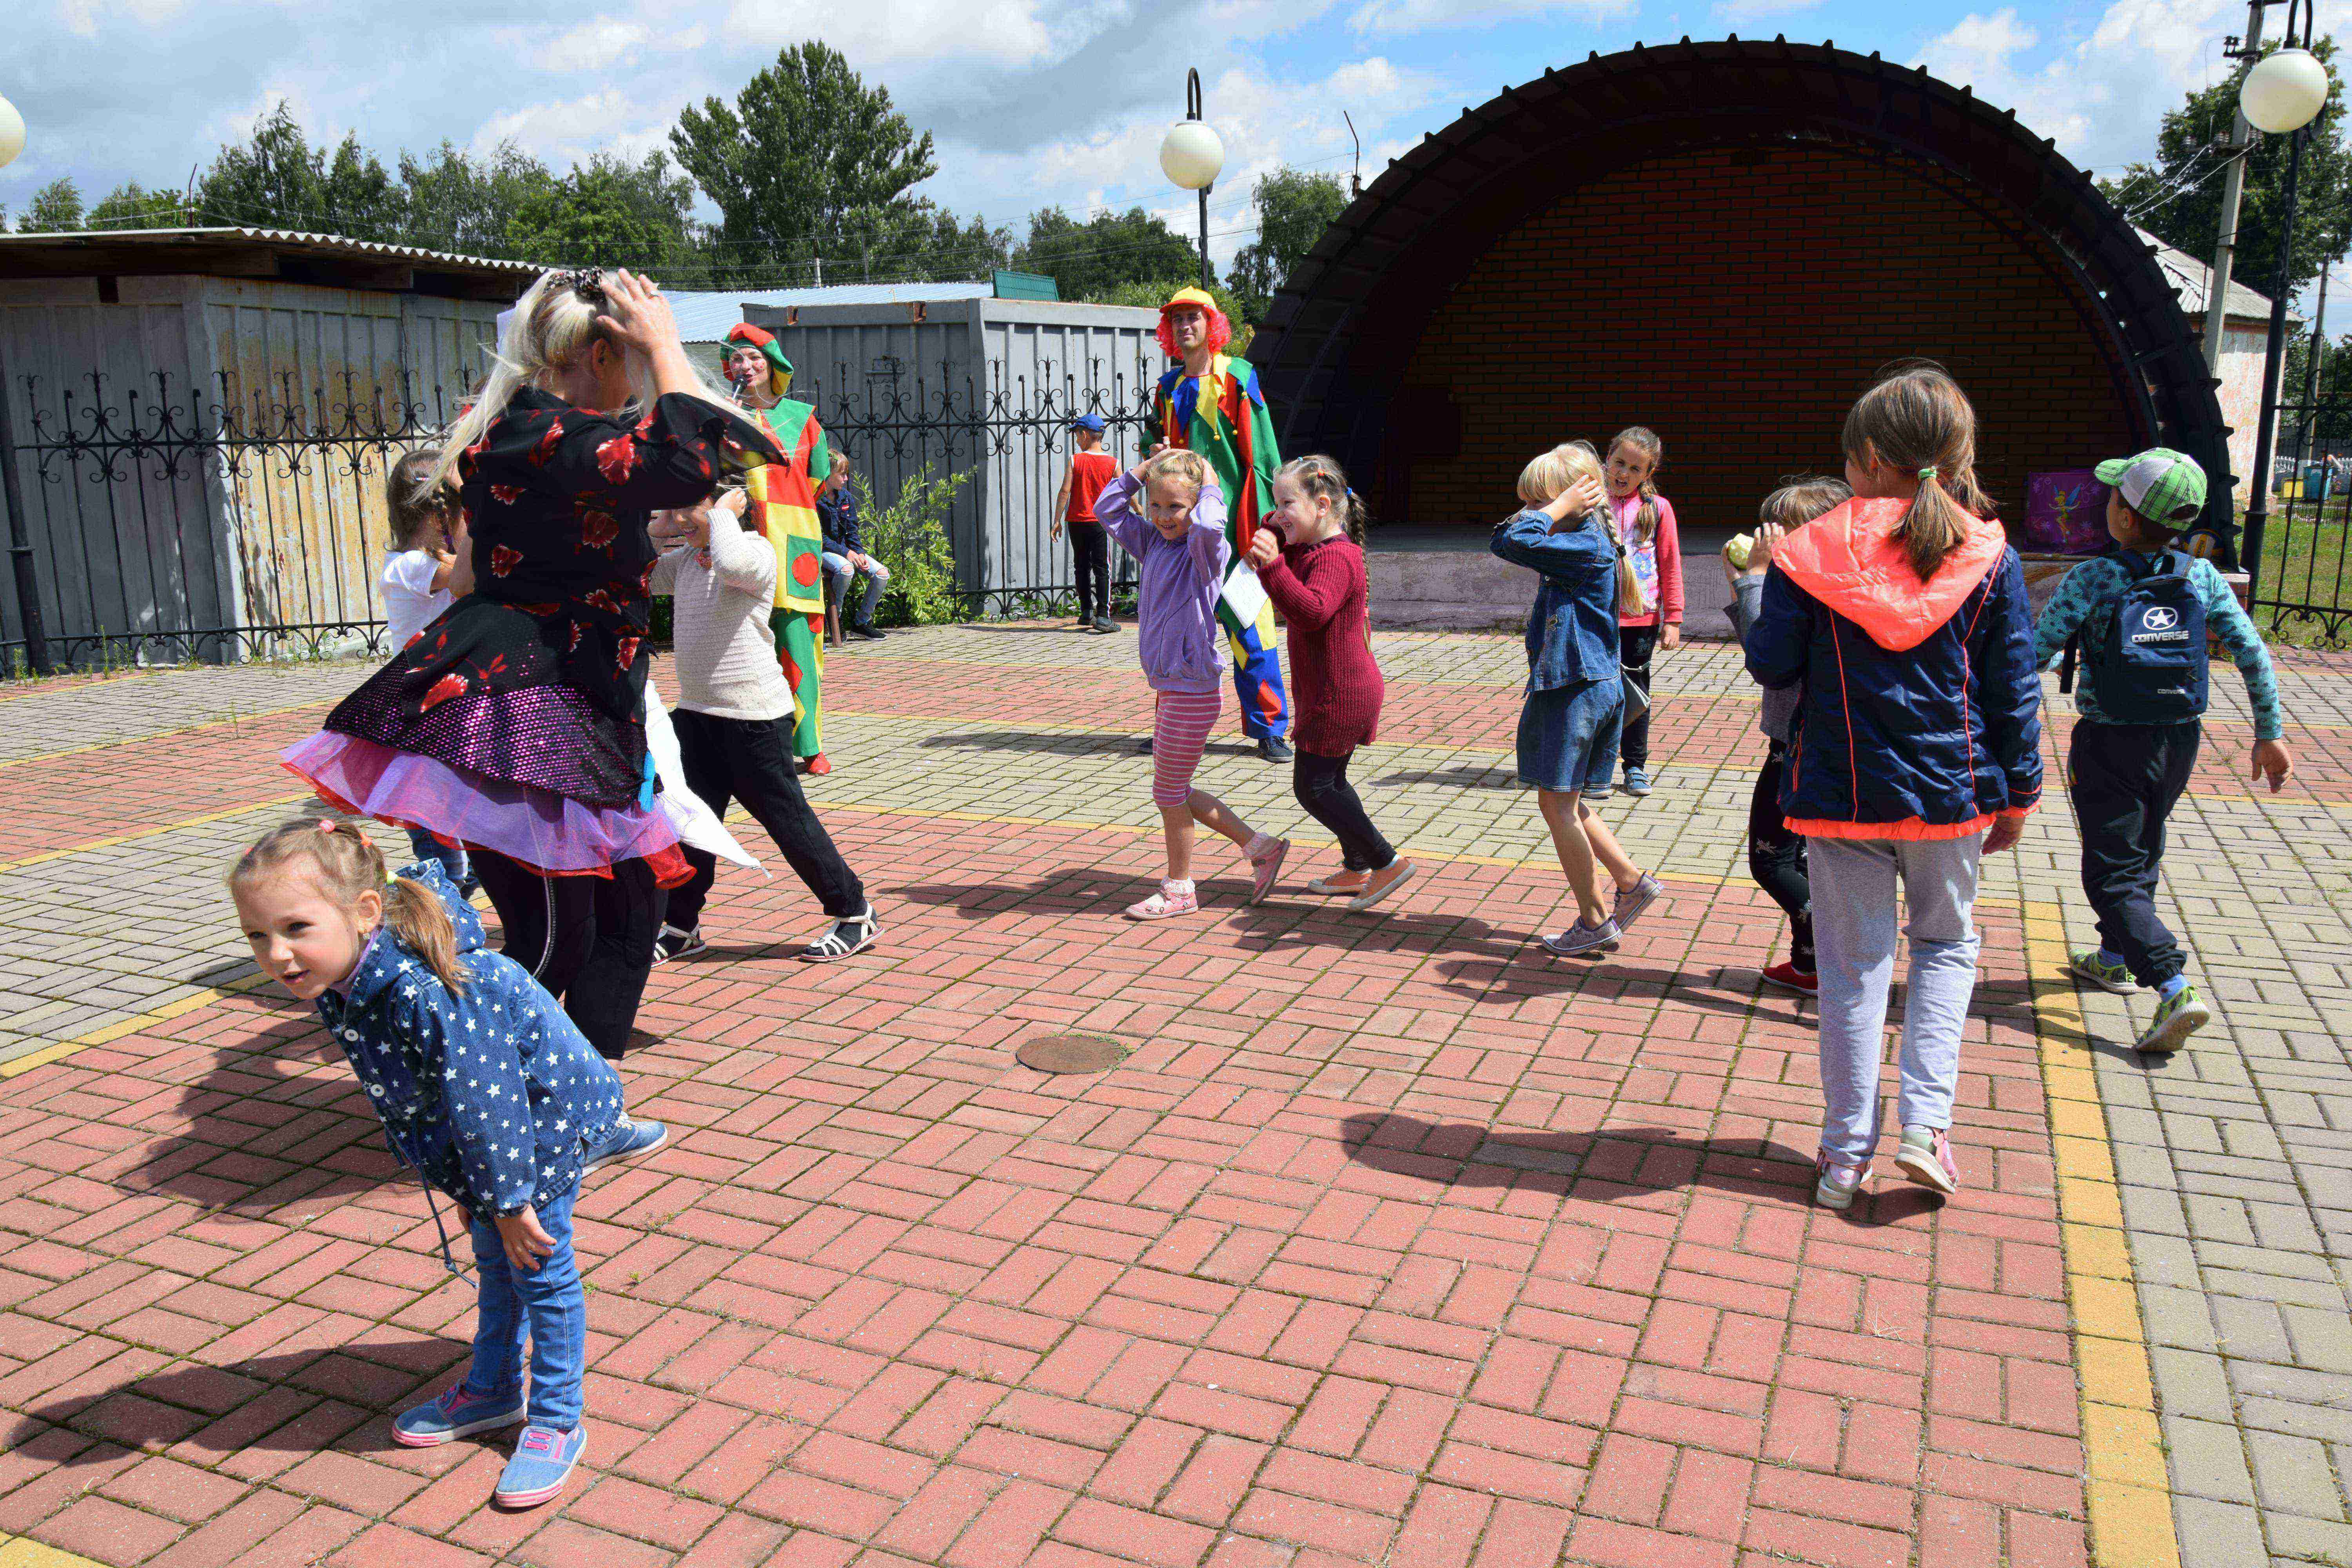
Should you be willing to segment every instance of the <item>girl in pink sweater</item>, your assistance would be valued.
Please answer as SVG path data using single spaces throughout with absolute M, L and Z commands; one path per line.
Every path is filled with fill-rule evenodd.
M 1651 661 L 1655 649 L 1677 647 L 1685 604 L 1679 544 L 1674 508 L 1656 489 L 1655 476 L 1664 458 L 1661 437 L 1644 426 L 1631 426 L 1620 432 L 1610 445 L 1605 469 L 1609 503 L 1641 593 L 1620 605 L 1620 637 L 1626 679 L 1641 690 L 1644 700 L 1641 715 L 1626 721 L 1621 742 L 1625 794 L 1638 797 L 1650 795 L 1649 759 Z

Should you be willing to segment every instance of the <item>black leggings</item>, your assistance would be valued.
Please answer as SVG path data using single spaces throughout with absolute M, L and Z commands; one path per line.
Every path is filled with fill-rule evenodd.
M 566 1012 L 593 1046 L 608 1059 L 619 1060 L 627 1043 L 649 974 L 662 904 L 653 871 L 643 858 L 613 865 L 611 877 L 575 875 L 543 878 L 500 853 L 472 849 L 473 870 L 492 900 L 504 929 L 504 954 L 530 971 L 547 991 L 564 1004 Z
M 1787 757 L 1786 742 L 1772 741 L 1752 794 L 1748 834 L 1748 855 L 1751 878 L 1788 915 L 1791 923 L 1790 963 L 1801 973 L 1813 973 L 1816 966 L 1813 929 L 1810 908 L 1810 889 L 1804 838 L 1789 831 L 1778 800 Z
M 1109 616 L 1112 605 L 1107 531 L 1099 522 L 1072 520 L 1066 523 L 1076 573 L 1078 619 L 1088 622 Z
M 1350 871 L 1366 872 L 1383 869 L 1396 859 L 1395 851 L 1370 820 L 1358 795 L 1345 775 L 1351 756 L 1322 757 L 1301 750 L 1295 754 L 1294 795 L 1305 811 L 1334 835 L 1342 848 L 1344 867 Z
M 1657 626 L 1622 626 L 1620 631 L 1622 662 L 1625 679 L 1647 697 L 1651 689 L 1653 656 L 1660 635 Z M 1624 768 L 1648 767 L 1651 710 L 1645 701 L 1641 716 L 1623 724 L 1619 752 Z

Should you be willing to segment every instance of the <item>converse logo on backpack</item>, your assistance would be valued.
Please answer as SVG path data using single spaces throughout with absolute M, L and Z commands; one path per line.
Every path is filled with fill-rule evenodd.
M 2135 643 L 2183 641 L 2188 635 L 2177 611 L 2167 605 L 2157 605 L 2146 607 L 2140 618 L 2140 630 L 2131 635 Z
M 2169 549 L 2150 560 L 2127 552 L 2117 557 L 2128 578 L 2124 591 L 2106 614 L 2095 613 L 2072 640 L 2085 653 L 2089 690 L 2100 713 L 2109 723 L 2165 724 L 2189 721 L 2201 716 L 2207 700 L 2208 657 L 2204 604 L 2192 579 L 2196 568 L 2189 556 Z

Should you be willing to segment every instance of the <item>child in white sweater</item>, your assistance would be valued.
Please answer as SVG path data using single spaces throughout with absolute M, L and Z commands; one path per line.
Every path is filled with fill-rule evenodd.
M 862 883 L 844 860 L 805 799 L 793 765 L 793 699 L 778 663 L 769 623 L 778 568 L 776 553 L 765 537 L 740 526 L 744 493 L 737 489 L 713 502 L 657 516 L 650 531 L 664 553 L 655 564 L 650 592 L 672 597 L 677 705 L 672 713 L 688 788 L 723 818 L 732 799 L 740 799 L 834 920 L 830 929 L 799 954 L 805 962 L 836 962 L 873 945 L 881 931 Z M 715 875 L 716 857 L 689 846 L 684 852 L 696 869 L 692 879 L 670 892 L 655 962 L 685 956 L 706 947 L 698 921 Z

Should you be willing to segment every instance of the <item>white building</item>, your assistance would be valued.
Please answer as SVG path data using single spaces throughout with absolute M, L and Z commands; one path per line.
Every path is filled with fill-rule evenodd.
M 2220 357 L 2218 395 L 2224 421 L 2231 428 L 2229 448 L 2232 484 L 2242 488 L 2252 470 L 2262 398 L 2261 382 L 2272 301 L 2270 297 L 2244 286 L 2233 274 L 2228 292 L 2225 334 Z M 2207 321 L 2207 305 L 2212 268 L 2210 264 L 2166 244 L 2142 230 L 2200 339 Z M 2291 308 L 2285 320 L 2291 333 L 2302 325 Z M 2242 488 L 2234 499 L 2242 508 L 2248 500 Z

